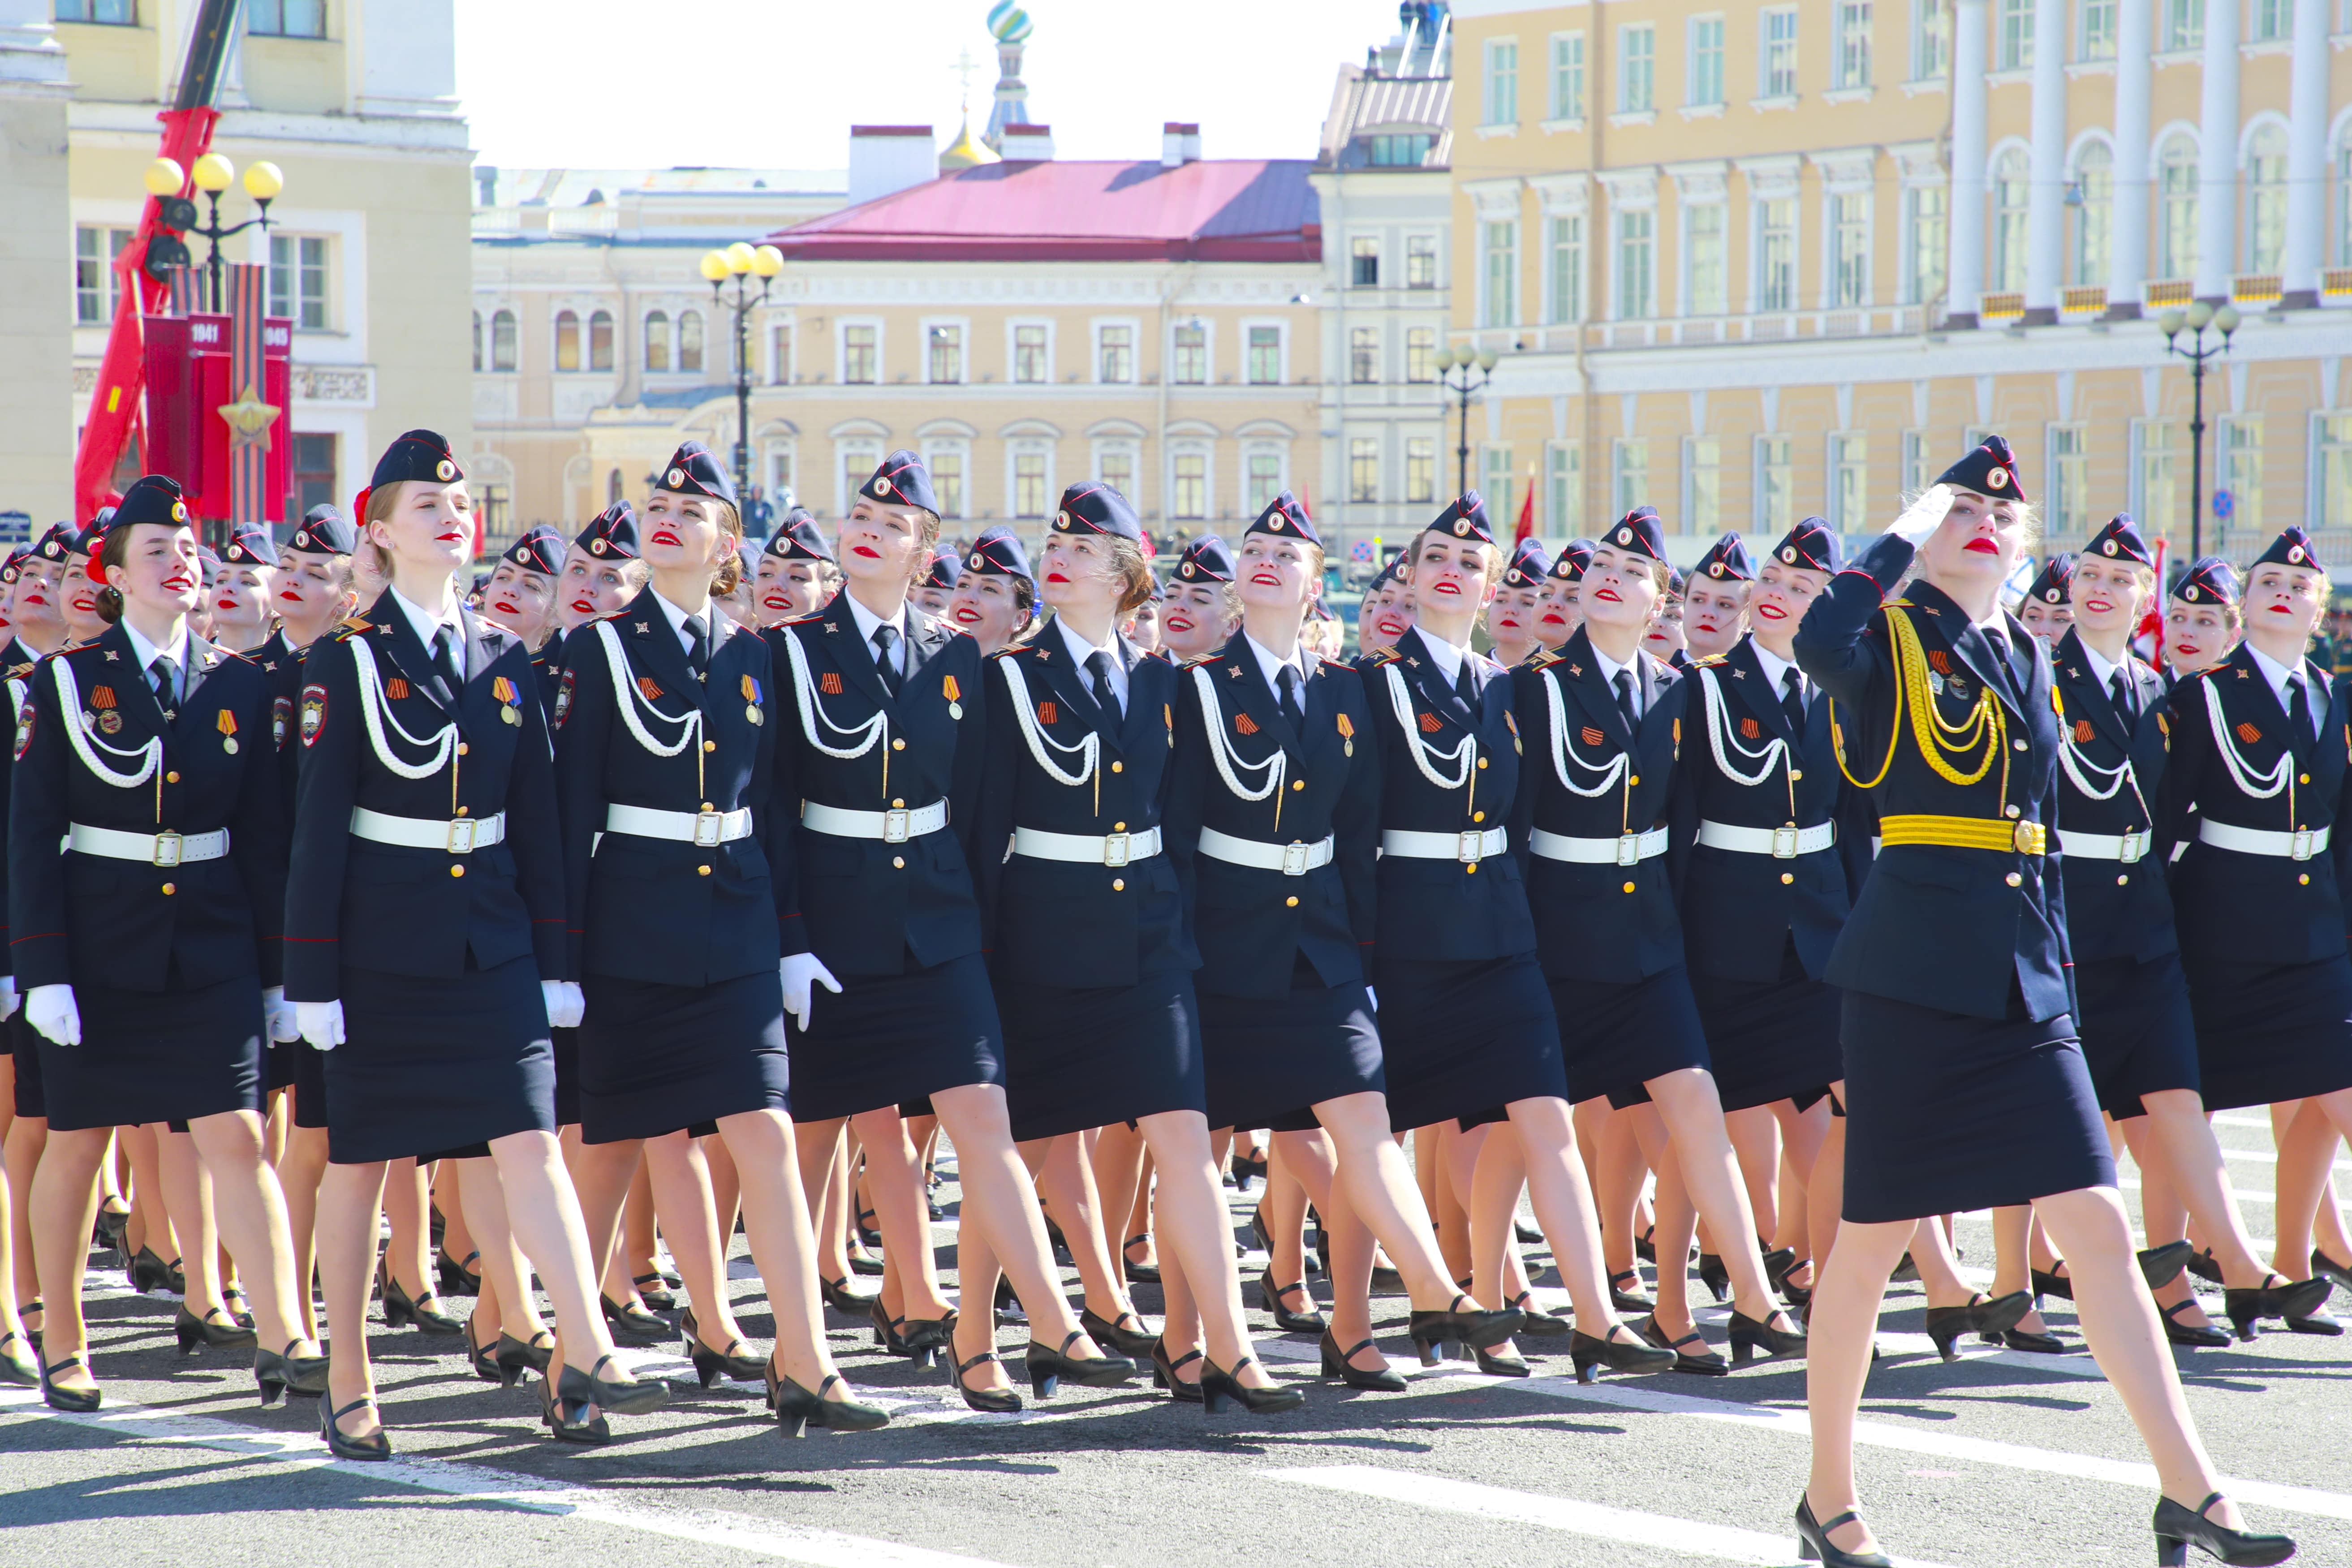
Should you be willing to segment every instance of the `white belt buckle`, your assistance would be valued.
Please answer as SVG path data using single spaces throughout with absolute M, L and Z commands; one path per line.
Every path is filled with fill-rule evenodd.
M 1457 835 L 1457 861 L 1465 864 L 1475 864 L 1483 858 L 1485 837 L 1484 831 L 1479 829 L 1462 830 Z
M 714 811 L 696 813 L 692 842 L 698 847 L 717 847 L 721 843 L 725 814 Z
M 478 823 L 476 819 L 453 819 L 447 826 L 446 847 L 448 853 L 459 855 L 469 854 L 475 849 Z
M 2118 859 L 2123 864 L 2135 864 L 2141 859 L 2148 847 L 2152 830 L 2126 831 L 2121 837 Z
M 158 868 L 172 868 L 181 865 L 183 858 L 183 835 L 175 830 L 165 830 L 156 835 L 151 856 L 152 864 Z
M 2291 842 L 2290 856 L 2293 860 L 2300 862 L 2309 859 L 2313 851 L 2314 830 L 2305 829 L 2293 830 L 2290 836 Z
M 907 842 L 910 837 L 910 811 L 904 808 L 890 808 L 883 812 L 883 840 L 887 843 L 898 844 Z
M 1125 832 L 1117 832 L 1104 837 L 1102 862 L 1106 868 L 1123 868 L 1129 864 L 1130 851 L 1130 835 Z
M 1772 858 L 1783 859 L 1794 859 L 1799 854 L 1800 828 L 1791 825 L 1772 829 Z
M 1310 846 L 1303 842 L 1295 841 L 1283 847 L 1281 871 L 1286 877 L 1300 877 L 1307 872 Z
M 1633 867 L 1639 864 L 1642 834 L 1629 832 L 1619 836 L 1616 840 L 1616 864 L 1622 867 Z

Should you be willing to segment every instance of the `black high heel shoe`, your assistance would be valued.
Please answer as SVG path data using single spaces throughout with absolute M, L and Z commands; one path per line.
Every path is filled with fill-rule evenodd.
M 1702 1283 L 1708 1290 L 1716 1302 L 1720 1303 L 1731 1297 L 1732 1288 L 1727 1270 L 1719 1255 L 1702 1251 L 1698 1256 L 1696 1273 Z
M 824 1304 L 835 1310 L 850 1316 L 862 1316 L 869 1310 L 875 1298 L 849 1289 L 847 1279 L 826 1279 L 820 1277 L 820 1295 Z
M 665 1312 L 676 1310 L 677 1304 L 667 1279 L 659 1270 L 633 1278 L 632 1282 L 644 1304 L 651 1311 Z
M 2032 1306 L 2031 1293 L 2019 1291 L 1992 1300 L 1975 1293 L 1962 1306 L 1927 1309 L 1925 1326 L 1942 1360 L 1948 1363 L 1957 1359 L 1956 1342 L 1970 1334 L 1991 1336 L 2006 1334 Z
M 215 1348 L 250 1348 L 257 1343 L 255 1331 L 238 1326 L 233 1321 L 217 1321 L 209 1315 L 201 1318 L 193 1313 L 183 1304 L 175 1312 L 173 1326 L 179 1351 L 182 1355 L 193 1354 L 201 1345 Z M 215 1309 L 224 1315 L 226 1309 Z
M 1653 1314 L 1633 1327 L 1650 1345 L 1673 1352 L 1675 1355 L 1673 1370 L 1677 1373 L 1710 1376 L 1727 1376 L 1730 1369 L 1727 1361 L 1708 1346 L 1702 1334 L 1696 1331 L 1677 1340 L 1666 1337 Z M 1684 1347 L 1696 1344 L 1700 1353 L 1686 1353 Z
M 2195 1249 L 2186 1239 L 2140 1250 L 2137 1254 L 2137 1260 L 2144 1279 L 2151 1290 L 2161 1288 L 2178 1277 L 2195 1255 Z
M 1246 1193 L 1253 1179 L 1263 1183 L 1267 1173 L 1268 1161 L 1263 1152 L 1255 1159 L 1243 1158 L 1237 1154 L 1230 1161 L 1236 1192 Z
M 43 1318 L 44 1327 L 26 1327 L 23 1331 L 33 1351 L 37 1354 L 43 1346 L 46 1312 L 42 1300 L 36 1299 L 19 1308 L 20 1320 L 35 1316 Z
M 1892 1568 L 1892 1559 L 1881 1552 L 1850 1552 L 1835 1546 L 1827 1540 L 1830 1531 L 1850 1522 L 1860 1522 L 1857 1511 L 1850 1510 L 1832 1518 L 1825 1524 L 1817 1522 L 1811 1511 L 1809 1498 L 1801 1496 L 1794 1517 L 1800 1538 L 1798 1551 L 1801 1561 L 1823 1563 L 1825 1568 Z
M 461 1260 L 454 1258 L 444 1249 L 436 1253 L 436 1263 L 439 1296 L 478 1296 L 481 1278 L 478 1270 L 469 1269 L 467 1266 L 478 1262 L 479 1251 L 471 1251 Z
M 2067 1354 L 2071 1346 L 2055 1333 L 2044 1331 L 2039 1332 L 2011 1328 L 2001 1334 L 2000 1341 L 2005 1348 L 2024 1353 L 2042 1354 Z
M 102 1405 L 102 1392 L 95 1386 L 86 1390 L 62 1388 L 54 1384 L 53 1374 L 75 1368 L 89 1369 L 84 1356 L 74 1355 L 53 1363 L 42 1363 L 37 1369 L 37 1382 L 45 1405 L 65 1413 L 82 1414 L 95 1412 Z
M 2188 1297 L 2169 1307 L 2161 1309 L 2167 1341 L 2173 1345 L 2192 1348 L 2224 1348 L 2234 1342 L 2231 1333 L 2210 1325 L 2199 1326 L 2185 1325 L 2179 1321 L 2179 1314 L 2199 1304 L 2193 1297 Z
M 359 1410 L 375 1408 L 375 1398 L 371 1394 L 354 1401 L 340 1409 L 331 1411 L 324 1398 L 320 1403 L 321 1436 L 334 1458 L 358 1461 L 380 1461 L 391 1459 L 393 1452 L 387 1434 L 382 1427 L 380 1415 L 378 1431 L 363 1438 L 354 1438 L 343 1433 L 338 1425 L 342 1416 Z
M 1735 1310 L 1729 1316 L 1728 1331 L 1733 1364 L 1745 1364 L 1759 1350 L 1767 1359 L 1801 1358 L 1806 1354 L 1807 1336 L 1802 1332 L 1777 1328 L 1769 1320 L 1759 1322 Z
M 860 1277 L 881 1277 L 887 1272 L 887 1266 L 882 1259 L 863 1251 L 857 1251 L 847 1254 L 851 1272 Z
M 1375 1370 L 1357 1369 L 1352 1364 L 1352 1357 L 1376 1342 L 1369 1337 L 1343 1352 L 1328 1329 L 1320 1340 L 1321 1374 L 1328 1378 L 1338 1378 L 1349 1389 L 1372 1392 L 1402 1393 L 1408 1385 L 1403 1376 L 1386 1365 Z
M 1423 1367 L 1432 1366 L 1458 1354 L 1465 1348 L 1489 1348 L 1513 1336 L 1523 1325 L 1523 1315 L 1516 1309 L 1462 1311 L 1459 1304 L 1472 1298 L 1459 1293 L 1444 1310 L 1412 1310 L 1408 1319 L 1408 1333 Z
M 2033 1268 L 2031 1271 L 2032 1293 L 2037 1302 L 2043 1297 L 2053 1297 L 2070 1301 L 2074 1300 L 2073 1283 L 2070 1276 Z
M 141 1294 L 170 1288 L 171 1268 L 147 1246 L 142 1246 L 131 1259 L 126 1270 L 128 1282 L 132 1289 Z
M 1550 1313 L 1537 1307 L 1533 1301 L 1531 1291 L 1528 1291 L 1510 1301 L 1507 1306 L 1521 1312 L 1522 1323 L 1517 1332 L 1532 1337 L 1556 1338 L 1568 1336 L 1572 1331 L 1571 1320 L 1567 1316 Z
M 1657 1260 L 1654 1241 L 1654 1224 L 1643 1232 L 1635 1241 L 1635 1252 L 1640 1259 L 1655 1264 Z
M 802 1439 L 810 1425 L 845 1432 L 869 1431 L 888 1425 L 888 1413 L 880 1407 L 846 1399 L 837 1401 L 826 1400 L 824 1392 L 841 1380 L 839 1373 L 829 1373 L 814 1393 L 788 1378 L 779 1378 L 772 1355 L 764 1373 L 770 1403 L 784 1436 Z
M 234 1284 L 225 1284 L 221 1291 L 225 1309 L 230 1319 L 241 1328 L 251 1330 L 256 1328 L 256 1321 L 253 1314 L 242 1305 L 247 1300 L 240 1288 Z
M 2223 1270 L 2210 1247 L 2202 1251 L 2194 1252 L 2186 1265 L 2189 1271 L 2198 1278 L 2214 1285 L 2225 1284 Z
M 641 1415 L 659 1406 L 666 1401 L 669 1391 L 667 1384 L 657 1379 L 639 1380 L 625 1375 L 612 1379 L 604 1376 L 604 1368 L 614 1361 L 610 1353 L 600 1357 L 587 1373 L 569 1364 L 562 1368 L 555 1381 L 559 1396 L 566 1401 L 593 1403 L 603 1411 L 617 1415 Z
M 2326 1311 L 2315 1311 L 2307 1315 L 2288 1317 L 2284 1321 L 2285 1329 L 2292 1333 L 2334 1337 L 2341 1336 L 2344 1332 L 2343 1323 Z
M 412 1299 L 384 1264 L 379 1264 L 378 1281 L 383 1321 L 388 1331 L 413 1324 L 420 1332 L 431 1337 L 457 1337 L 464 1331 L 463 1321 L 437 1310 L 437 1298 L 429 1293 Z
M 1238 1382 L 1238 1372 L 1253 1363 L 1254 1357 L 1244 1357 L 1230 1370 L 1218 1368 L 1213 1362 L 1205 1360 L 1200 1386 L 1205 1415 L 1220 1414 L 1228 1403 L 1237 1404 L 1249 1415 L 1269 1415 L 1299 1408 L 1307 1403 L 1304 1390 L 1292 1386 L 1249 1387 Z
M 20 1352 L 5 1351 L 12 1341 L 30 1343 L 29 1337 L 12 1331 L 0 1335 L 0 1381 L 21 1386 L 35 1387 L 39 1385 L 39 1370 L 37 1363 Z
M 97 1215 L 97 1227 L 106 1246 L 119 1254 L 126 1252 L 123 1243 L 131 1213 L 128 1207 L 110 1208 L 102 1205 Z
M 1123 1273 L 1128 1283 L 1161 1283 L 1161 1272 L 1157 1263 L 1137 1262 L 1129 1256 L 1138 1245 L 1149 1242 L 1150 1238 L 1148 1234 L 1129 1237 L 1121 1248 Z
M 1630 1281 L 1637 1288 L 1641 1281 L 1638 1269 L 1629 1269 L 1610 1277 L 1609 1282 L 1612 1303 L 1614 1310 L 1622 1312 L 1647 1312 L 1654 1310 L 1654 1301 L 1633 1291 L 1621 1289 L 1621 1281 Z
M 1517 1378 L 1532 1376 L 1532 1367 L 1507 1344 L 1499 1349 L 1482 1346 L 1473 1347 L 1473 1359 L 1477 1371 L 1483 1375 Z
M 2242 1341 L 2254 1338 L 2259 1319 L 2277 1316 L 2290 1321 L 2310 1319 L 2324 1307 L 2332 1290 L 2332 1283 L 2322 1277 L 2298 1282 L 2287 1282 L 2272 1273 L 2259 1288 L 2224 1289 L 2224 1310 Z
M 1024 1403 L 1017 1391 L 1009 1388 L 1001 1390 L 972 1390 L 964 1381 L 964 1374 L 973 1368 L 1001 1362 L 998 1354 L 992 1349 L 957 1364 L 950 1378 L 969 1409 L 984 1413 L 1006 1414 L 1016 1413 L 1024 1408 Z
M 1284 1287 L 1276 1287 L 1270 1267 L 1259 1281 L 1265 1309 L 1272 1314 L 1277 1328 L 1286 1332 L 1322 1332 L 1328 1325 L 1307 1292 L 1304 1280 Z M 1304 1312 L 1290 1311 L 1283 1303 L 1291 1293 L 1300 1295 L 1309 1310 Z
M 510 1387 L 520 1381 L 525 1371 L 535 1371 L 544 1378 L 551 1367 L 554 1345 L 551 1331 L 541 1330 L 528 1343 L 502 1331 L 495 1351 L 501 1384 Z M 538 1342 L 543 1337 L 547 1342 L 544 1345 Z
M 1677 1353 L 1670 1349 L 1662 1349 L 1636 1341 L 1620 1341 L 1613 1337 L 1617 1325 L 1612 1325 L 1608 1338 L 1597 1338 L 1580 1330 L 1571 1333 L 1570 1352 L 1578 1382 L 1585 1384 L 1595 1382 L 1594 1370 L 1601 1367 L 1633 1375 L 1647 1375 L 1667 1372 L 1676 1363 Z
M 2295 1553 L 2297 1544 L 2291 1537 L 2236 1531 L 2211 1521 L 2206 1514 L 2224 1495 L 2216 1491 L 2194 1512 L 2168 1498 L 2161 1498 L 2153 1514 L 2153 1527 L 2157 1539 L 2159 1568 L 2184 1568 L 2189 1544 L 2225 1564 L 2253 1568 L 2282 1563 Z
M 1196 1349 L 1171 1362 L 1163 1340 L 1155 1340 L 1150 1357 L 1153 1371 L 1154 1387 L 1167 1390 L 1177 1402 L 1202 1403 L 1200 1385 L 1197 1381 L 1188 1383 L 1176 1376 L 1176 1368 L 1203 1359 L 1202 1352 Z
M 606 1321 L 614 1329 L 646 1337 L 667 1338 L 673 1331 L 669 1323 L 634 1303 L 618 1303 L 599 1292 L 602 1310 Z
M 1066 1336 L 1058 1350 L 1050 1350 L 1033 1340 L 1026 1348 L 1023 1361 L 1036 1399 L 1053 1398 L 1063 1378 L 1087 1387 L 1117 1386 L 1132 1379 L 1139 1370 L 1135 1363 L 1123 1355 L 1108 1354 L 1078 1360 L 1068 1355 L 1070 1346 L 1087 1336 L 1082 1329 Z
M 2315 1276 L 2329 1279 L 2336 1285 L 2352 1291 L 2352 1265 L 2337 1262 L 2323 1251 L 2315 1247 L 2311 1258 L 2311 1266 Z
M 734 1350 L 747 1342 L 740 1339 L 731 1340 L 725 1352 L 711 1351 L 702 1343 L 690 1307 L 685 1313 L 681 1324 L 682 1341 L 701 1387 L 708 1392 L 722 1375 L 733 1381 L 753 1382 L 761 1379 L 767 1358 L 734 1355 Z
M 910 1360 L 916 1366 L 928 1369 L 936 1365 L 948 1342 L 947 1320 L 912 1320 L 890 1317 L 877 1297 L 871 1305 L 869 1317 L 877 1344 L 889 1354 Z
M 1123 1326 L 1129 1321 L 1140 1324 L 1142 1320 L 1132 1311 L 1122 1313 L 1117 1321 L 1108 1321 L 1089 1310 L 1082 1310 L 1079 1321 L 1082 1330 L 1092 1339 L 1131 1359 L 1148 1356 L 1158 1342 L 1158 1335 Z
M 611 1434 L 608 1423 L 601 1413 L 592 1418 L 587 1414 L 593 1402 L 584 1397 L 567 1396 L 553 1381 L 543 1384 L 541 1421 L 557 1441 L 583 1446 L 600 1446 L 610 1442 Z
M 277 1352 L 257 1348 L 253 1370 L 263 1407 L 268 1407 L 289 1390 L 297 1394 L 315 1397 L 327 1393 L 329 1356 L 299 1356 L 292 1353 L 299 1341 L 289 1342 L 284 1352 Z
M 476 1376 L 482 1381 L 509 1385 L 511 1381 L 502 1374 L 498 1356 L 498 1342 L 483 1345 L 476 1341 L 470 1316 L 462 1325 L 469 1366 Z

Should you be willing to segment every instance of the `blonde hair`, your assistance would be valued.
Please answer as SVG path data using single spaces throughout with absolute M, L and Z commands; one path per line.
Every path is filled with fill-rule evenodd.
M 1111 573 L 1121 581 L 1117 614 L 1122 616 L 1129 615 L 1151 600 L 1157 586 L 1150 565 L 1139 542 L 1118 535 L 1104 535 L 1110 547 Z
M 1482 583 L 1491 583 L 1499 578 L 1507 563 L 1501 547 L 1490 541 L 1481 542 L 1480 551 L 1483 565 Z M 1430 526 L 1415 536 L 1405 556 L 1408 572 L 1417 561 L 1421 542 L 1433 534 L 1448 542 L 1455 542 L 1455 536 L 1443 530 Z
M 708 498 L 716 513 L 719 537 L 724 548 L 722 556 L 717 566 L 709 591 L 714 598 L 730 597 L 744 582 L 740 548 L 742 539 L 742 527 L 740 511 L 734 504 L 714 498 Z

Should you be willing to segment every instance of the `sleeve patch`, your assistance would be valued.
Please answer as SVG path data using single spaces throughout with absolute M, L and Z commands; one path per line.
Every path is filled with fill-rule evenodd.
M 300 703 L 300 731 L 302 742 L 306 748 L 314 744 L 325 721 L 327 709 L 327 690 L 323 685 L 310 684 L 303 687 Z
M 28 700 L 25 705 L 18 719 L 14 749 L 14 759 L 22 760 L 28 750 L 35 732 L 37 706 Z
M 553 727 L 560 730 L 564 726 L 573 701 L 575 689 L 576 671 L 569 667 L 562 672 L 551 717 Z
M 273 699 L 271 721 L 274 750 L 281 751 L 288 741 L 292 728 L 294 701 L 290 697 L 280 696 Z

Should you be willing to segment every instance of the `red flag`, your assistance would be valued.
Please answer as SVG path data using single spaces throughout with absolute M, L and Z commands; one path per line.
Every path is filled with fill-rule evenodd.
M 2141 658 L 2162 668 L 2158 656 L 2163 641 L 2162 632 L 2166 605 L 2166 572 L 2168 542 L 2160 536 L 2154 543 L 2156 587 L 2135 634 L 2134 641 Z
M 1523 502 L 1515 531 L 1515 544 L 1532 537 L 1535 531 L 1533 507 L 1535 486 L 1531 476 L 1523 498 Z

